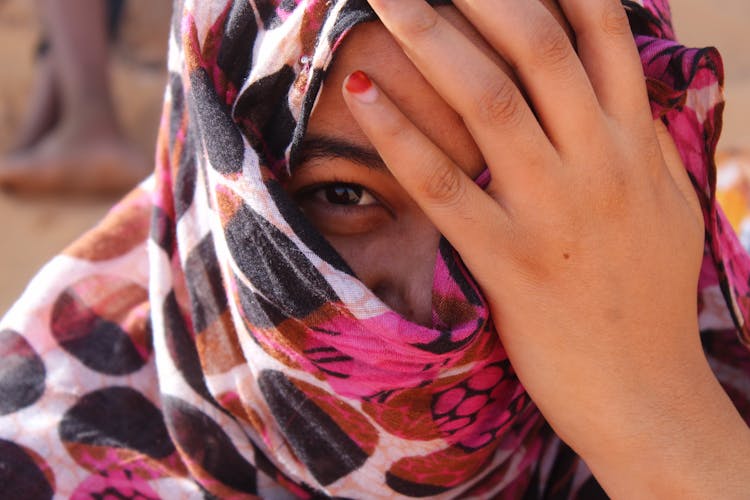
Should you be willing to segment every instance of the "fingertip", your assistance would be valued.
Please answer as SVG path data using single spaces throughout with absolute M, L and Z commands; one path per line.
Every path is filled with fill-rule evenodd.
M 344 81 L 343 86 L 344 93 L 348 94 L 358 101 L 365 104 L 370 104 L 376 101 L 379 95 L 377 88 L 367 74 L 361 70 L 357 70 L 348 75 Z

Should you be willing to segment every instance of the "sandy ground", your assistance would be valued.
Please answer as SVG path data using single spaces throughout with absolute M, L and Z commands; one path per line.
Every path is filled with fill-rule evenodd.
M 43 263 L 101 217 L 115 200 L 111 199 L 87 200 L 65 198 L 40 200 L 26 199 L 0 194 L 0 222 L 4 230 L 0 245 L 0 314 L 9 307 L 31 277 Z M 152 153 L 165 77 L 164 54 L 170 3 L 166 0 L 130 0 L 126 9 L 120 41 L 113 49 L 112 66 L 113 88 L 121 119 L 129 137 L 145 152 Z M 721 148 L 750 148 L 750 55 L 746 54 L 746 47 L 750 46 L 750 1 L 744 0 L 672 0 L 672 4 L 678 35 L 686 45 L 715 45 L 722 51 L 725 60 L 727 109 Z M 0 100 L 0 152 L 7 148 L 14 127 L 24 110 L 26 94 L 33 77 L 33 50 L 38 38 L 39 27 L 33 11 L 33 2 L 26 0 L 0 0 Z

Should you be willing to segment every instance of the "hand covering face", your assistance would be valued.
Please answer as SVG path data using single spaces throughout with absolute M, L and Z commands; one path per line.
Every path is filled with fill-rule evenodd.
M 419 326 L 393 312 L 359 281 L 347 264 L 306 219 L 284 190 L 322 82 L 336 49 L 352 27 L 375 18 L 364 1 L 177 0 L 170 39 L 168 83 L 154 175 L 113 209 L 103 222 L 53 260 L 40 273 L 0 325 L 0 483 L 11 498 L 82 497 L 116 495 L 128 498 L 361 497 L 587 497 L 602 493 L 583 462 L 552 433 L 518 381 L 497 336 L 485 299 L 453 249 L 443 240 L 436 251 L 431 326 Z M 750 363 L 746 348 L 750 262 L 715 202 L 714 150 L 720 129 L 722 66 L 715 49 L 689 50 L 675 43 L 666 1 L 626 2 L 647 78 L 653 113 L 668 125 L 700 197 L 706 223 L 705 257 L 699 286 L 700 320 L 706 352 L 720 380 L 744 415 L 750 415 L 750 390 L 745 379 Z

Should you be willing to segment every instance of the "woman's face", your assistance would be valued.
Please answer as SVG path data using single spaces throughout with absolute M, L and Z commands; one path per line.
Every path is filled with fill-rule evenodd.
M 348 110 L 341 93 L 342 84 L 347 75 L 356 70 L 364 70 L 424 133 L 471 176 L 475 177 L 484 169 L 484 161 L 462 120 L 431 87 L 407 58 L 381 23 L 366 23 L 355 28 L 339 49 L 309 122 L 307 133 L 300 154 L 301 161 L 287 187 L 308 218 L 338 251 L 364 283 L 391 308 L 411 320 L 426 325 L 430 323 L 432 283 L 439 233 L 429 220 L 391 175 Z M 510 74 L 509 68 L 494 52 L 461 14 L 454 7 L 442 7 L 437 10 L 484 50 Z M 456 78 L 470 78 L 472 75 L 456 75 Z

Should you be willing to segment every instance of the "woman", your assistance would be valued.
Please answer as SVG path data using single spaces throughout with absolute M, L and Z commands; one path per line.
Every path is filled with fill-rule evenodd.
M 370 1 L 382 24 L 365 2 L 187 2 L 176 5 L 169 64 L 171 74 L 154 178 L 120 204 L 105 221 L 46 267 L 2 323 L 3 366 L 0 431 L 6 490 L 19 497 L 47 496 L 234 497 L 572 497 L 617 496 L 742 496 L 748 447 L 747 428 L 707 365 L 705 354 L 737 406 L 747 415 L 746 354 L 736 337 L 746 338 L 748 261 L 713 201 L 713 151 L 719 127 L 721 64 L 715 51 L 686 51 L 673 41 L 667 6 L 659 1 L 625 5 L 642 55 L 639 62 L 627 22 L 617 2 L 504 2 L 479 10 L 469 1 L 435 9 L 420 1 Z M 579 59 L 565 35 L 566 18 L 575 32 Z M 648 109 L 642 70 L 652 99 Z

